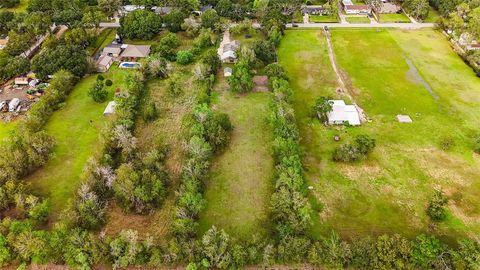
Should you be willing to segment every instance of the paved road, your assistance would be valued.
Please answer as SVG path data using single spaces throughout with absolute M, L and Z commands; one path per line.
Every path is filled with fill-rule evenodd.
M 330 28 L 389 28 L 410 29 L 414 29 L 431 28 L 435 27 L 435 23 L 384 23 L 372 24 L 360 23 L 356 24 L 352 23 L 311 23 L 307 24 L 295 24 L 299 27 L 293 27 L 292 24 L 287 24 L 286 27 L 289 28 L 322 28 L 326 26 Z

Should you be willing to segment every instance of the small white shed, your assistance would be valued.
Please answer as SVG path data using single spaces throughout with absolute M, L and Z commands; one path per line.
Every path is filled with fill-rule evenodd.
M 343 100 L 329 100 L 329 103 L 332 104 L 332 111 L 327 114 L 328 118 L 328 123 L 331 125 L 341 125 L 347 123 L 352 126 L 356 126 L 361 124 L 360 117 L 359 113 L 357 109 L 354 105 L 346 105 Z
M 110 101 L 107 106 L 105 110 L 104 111 L 103 115 L 105 116 L 109 116 L 115 113 L 116 102 L 114 101 Z

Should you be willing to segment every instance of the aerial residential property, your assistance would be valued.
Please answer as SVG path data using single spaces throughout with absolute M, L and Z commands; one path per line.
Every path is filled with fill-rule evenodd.
M 146 269 L 260 269 L 430 270 L 480 270 L 480 2 L 476 0 L 97 0 L 0 0 L 0 269 Z

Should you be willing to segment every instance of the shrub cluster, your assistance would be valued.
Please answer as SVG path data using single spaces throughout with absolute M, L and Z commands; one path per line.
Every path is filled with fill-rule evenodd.
M 272 77 L 268 79 L 272 82 L 273 98 L 271 109 L 270 122 L 274 130 L 273 148 L 276 165 L 276 170 L 275 191 L 271 199 L 271 204 L 272 218 L 275 223 L 276 230 L 280 239 L 288 239 L 288 237 L 300 236 L 304 234 L 311 222 L 311 207 L 306 197 L 306 188 L 303 176 L 303 168 L 299 143 L 299 134 L 295 118 L 294 111 L 290 103 L 292 91 L 289 84 L 284 78 Z
M 333 160 L 341 162 L 353 162 L 359 160 L 363 158 L 373 151 L 376 145 L 375 140 L 366 135 L 357 135 L 353 143 L 348 143 L 338 147 L 334 150 L 333 155 Z

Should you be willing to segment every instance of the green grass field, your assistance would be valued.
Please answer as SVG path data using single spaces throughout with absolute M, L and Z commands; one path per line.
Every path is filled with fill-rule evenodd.
M 252 93 L 242 96 L 237 96 L 225 90 L 219 92 L 217 101 L 214 106 L 217 110 L 228 114 L 234 126 L 229 146 L 213 161 L 210 179 L 206 185 L 205 197 L 207 201 L 207 205 L 200 218 L 200 233 L 204 232 L 214 225 L 225 230 L 237 239 L 250 239 L 252 234 L 266 234 L 268 230 L 268 222 L 267 217 L 273 178 L 274 168 L 273 160 L 270 152 L 271 130 L 266 120 L 269 111 L 268 106 L 270 95 L 266 93 Z
M 20 0 L 20 4 L 12 8 L 1 8 L 0 11 L 5 10 L 15 12 L 25 12 L 27 8 L 28 4 L 28 0 Z
M 379 17 L 379 22 L 382 23 L 409 23 L 411 22 L 409 18 L 403 13 L 398 14 L 394 13 L 395 14 L 380 14 Z
M 96 76 L 92 75 L 79 82 L 66 101 L 65 107 L 53 114 L 45 128 L 47 132 L 55 138 L 57 145 L 54 151 L 54 155 L 45 166 L 29 176 L 27 180 L 32 183 L 33 190 L 50 199 L 52 207 L 52 217 L 56 217 L 72 198 L 75 191 L 79 184 L 82 171 L 88 159 L 97 151 L 100 143 L 99 136 L 100 131 L 104 127 L 107 120 L 103 115 L 107 102 L 101 104 L 95 103 L 87 93 L 89 89 L 95 82 Z M 110 79 L 114 82 L 113 86 L 107 88 L 109 91 L 109 100 L 112 100 L 115 89 L 123 87 L 124 79 L 129 71 L 120 69 L 113 65 L 109 72 L 103 74 L 105 78 Z
M 310 15 L 309 17 L 309 21 L 312 23 L 334 23 L 339 22 L 338 17 L 333 15 Z
M 349 16 L 351 17 L 346 17 L 346 21 L 350 23 L 369 23 L 371 22 L 369 18 L 365 16 L 359 17 L 353 17 Z
M 15 129 L 15 123 L 8 123 L 0 122 L 0 144 L 6 138 L 11 131 Z
M 288 70 L 295 93 L 295 107 L 305 152 L 306 177 L 314 189 L 314 194 L 325 205 L 312 230 L 313 236 L 319 236 L 333 229 L 345 236 L 397 233 L 412 236 L 428 231 L 429 220 L 425 213 L 425 209 L 435 188 L 442 188 L 450 198 L 448 219 L 440 224 L 435 232 L 439 235 L 449 238 L 480 232 L 480 213 L 479 200 L 474 194 L 478 193 L 480 184 L 473 180 L 480 179 L 480 158 L 472 153 L 472 136 L 478 131 L 480 96 L 480 82 L 473 73 L 450 48 L 448 43 L 441 34 L 432 30 L 413 31 L 381 30 L 360 30 L 347 29 L 332 31 L 334 50 L 340 67 L 349 79 L 348 84 L 353 97 L 373 121 L 358 128 L 326 128 L 317 121 L 308 117 L 308 110 L 315 98 L 321 95 L 347 99 L 335 93 L 335 75 L 331 69 L 324 39 L 320 31 L 288 31 L 279 51 L 280 61 Z M 339 135 L 344 143 L 357 134 L 367 134 L 377 139 L 377 148 L 367 160 L 352 164 L 339 164 L 331 161 L 331 155 L 335 147 L 340 144 L 333 141 L 333 135 Z M 409 114 L 413 119 L 413 124 L 400 124 L 395 119 L 396 114 Z M 453 140 L 456 144 L 448 151 L 441 150 L 439 144 L 446 138 Z

